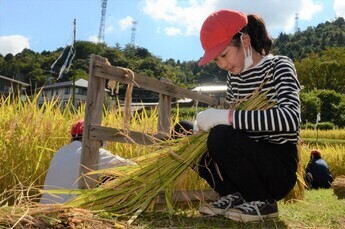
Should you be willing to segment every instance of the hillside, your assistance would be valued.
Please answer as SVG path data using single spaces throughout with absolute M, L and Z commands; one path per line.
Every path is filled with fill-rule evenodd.
M 319 54 L 327 48 L 332 47 L 345 47 L 345 23 L 344 18 L 340 17 L 332 22 L 327 22 L 319 24 L 315 27 L 309 27 L 304 31 L 300 31 L 293 34 L 287 34 L 281 33 L 278 38 L 274 40 L 274 53 L 288 56 L 294 60 L 300 60 L 306 57 L 309 53 L 313 52 Z

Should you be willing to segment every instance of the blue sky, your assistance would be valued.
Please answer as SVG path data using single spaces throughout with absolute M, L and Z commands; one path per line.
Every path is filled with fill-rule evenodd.
M 203 21 L 211 12 L 223 8 L 235 9 L 247 13 L 258 13 L 263 17 L 270 33 L 273 37 L 277 37 L 280 32 L 291 33 L 295 32 L 295 17 L 298 12 L 298 27 L 303 31 L 309 26 L 315 26 L 320 23 L 333 20 L 337 17 L 345 17 L 345 0 L 291 0 L 287 1 L 267 0 L 177 0 L 108 0 L 105 19 L 105 43 L 112 48 L 117 42 L 122 47 L 131 42 L 132 26 L 132 20 L 138 21 L 135 33 L 135 44 L 148 50 L 154 55 L 160 57 L 164 60 L 171 58 L 183 61 L 198 60 L 203 54 L 199 39 L 199 31 Z M 72 44 L 73 40 L 73 20 L 76 19 L 77 29 L 76 40 L 84 40 L 97 42 L 101 19 L 101 0 L 0 0 L 0 52 L 3 56 L 9 53 L 15 54 L 27 47 L 36 52 L 49 51 Z

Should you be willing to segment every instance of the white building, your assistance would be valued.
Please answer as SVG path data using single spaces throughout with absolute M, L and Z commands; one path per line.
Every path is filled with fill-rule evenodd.
M 215 98 L 221 101 L 221 100 L 226 98 L 227 86 L 224 82 L 223 84 L 207 85 L 198 86 L 192 89 L 192 91 L 207 95 Z M 192 106 L 195 102 L 195 101 L 189 98 L 184 98 L 186 99 L 181 99 L 176 101 L 176 103 L 180 104 L 180 106 Z M 208 106 L 208 105 L 203 103 L 199 103 L 199 106 Z
M 0 96 L 2 96 L 6 97 L 12 94 L 14 96 L 20 96 L 22 101 L 25 101 L 26 97 L 25 95 L 26 93 L 26 88 L 30 86 L 29 84 L 0 75 Z
M 60 100 L 62 108 L 63 107 L 65 107 L 68 102 L 72 103 L 73 95 L 73 81 L 68 81 L 64 82 L 61 82 L 48 85 L 44 86 L 40 89 L 41 93 L 38 100 L 38 105 L 42 105 L 45 101 L 57 100 L 56 99 Z M 88 81 L 84 79 L 79 79 L 75 81 L 75 90 L 74 105 L 77 109 L 79 107 L 81 103 L 85 103 L 87 95 Z

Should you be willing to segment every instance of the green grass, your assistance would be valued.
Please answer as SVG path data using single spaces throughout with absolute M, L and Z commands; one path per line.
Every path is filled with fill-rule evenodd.
M 305 197 L 303 201 L 300 201 L 293 204 L 280 204 L 280 218 L 285 222 L 292 228 L 345 228 L 345 199 L 338 199 L 333 193 L 332 188 L 327 190 L 309 190 L 305 192 Z
M 306 190 L 304 200 L 293 203 L 288 203 L 278 202 L 280 216 L 278 219 L 255 223 L 244 223 L 234 222 L 222 216 L 211 217 L 201 216 L 195 208 L 188 210 L 182 210 L 178 211 L 173 215 L 169 215 L 166 211 L 142 213 L 139 217 L 133 224 L 134 227 L 147 228 L 231 228 L 345 228 L 345 199 L 339 199 L 334 195 L 332 189 L 324 190 Z M 106 217 L 106 215 L 102 215 L 102 217 Z M 116 219 L 121 220 L 125 219 Z

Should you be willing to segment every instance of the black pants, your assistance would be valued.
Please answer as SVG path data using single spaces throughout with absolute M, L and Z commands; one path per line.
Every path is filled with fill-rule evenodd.
M 242 131 L 234 130 L 231 126 L 223 125 L 218 125 L 211 129 L 209 135 L 207 144 L 208 148 L 208 152 L 202 158 L 198 167 L 198 174 L 210 184 L 210 186 L 222 196 L 236 192 L 240 192 L 246 201 L 265 200 L 279 200 L 285 197 L 294 186 L 297 178 L 296 174 L 298 161 L 297 156 L 297 146 L 291 143 L 281 144 L 274 144 L 262 141 L 258 142 L 246 136 Z

